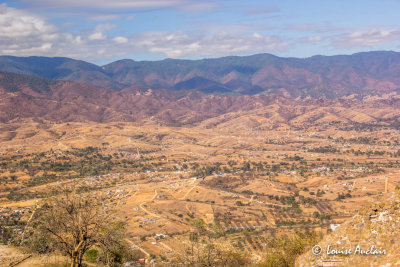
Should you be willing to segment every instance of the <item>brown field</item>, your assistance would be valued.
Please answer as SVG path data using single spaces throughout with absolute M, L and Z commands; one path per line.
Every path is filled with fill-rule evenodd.
M 193 127 L 172 127 L 131 123 L 55 123 L 26 120 L 0 124 L 0 152 L 3 164 L 0 170 L 0 211 L 4 216 L 20 209 L 21 222 L 28 221 L 36 206 L 51 190 L 64 186 L 73 186 L 90 195 L 101 191 L 109 196 L 108 206 L 116 209 L 115 218 L 126 223 L 128 231 L 127 240 L 141 249 L 145 256 L 151 254 L 171 257 L 185 253 L 182 244 L 188 243 L 188 233 L 193 230 L 192 219 L 201 219 L 207 224 L 218 223 L 227 234 L 219 242 L 228 242 L 250 253 L 257 259 L 265 252 L 267 239 L 272 236 L 278 236 L 310 228 L 325 234 L 331 223 L 340 223 L 352 216 L 366 204 L 384 192 L 386 178 L 388 192 L 400 185 L 399 144 L 399 129 L 382 125 L 374 126 L 362 125 L 356 130 L 344 122 L 331 124 L 317 120 L 313 127 L 304 128 L 289 126 L 252 128 L 251 120 L 268 126 L 268 121 L 262 121 L 256 116 L 249 116 L 248 120 L 231 120 L 209 130 L 210 120 Z M 155 234 L 165 234 L 165 238 L 151 244 Z M 369 120 L 360 115 L 353 114 L 361 122 Z M 86 152 L 87 147 L 97 148 L 97 152 Z M 22 232 L 25 228 L 22 224 L 14 227 Z M 112 165 L 107 169 L 102 169 L 105 163 Z M 46 169 L 38 166 L 51 166 Z M 62 165 L 66 162 L 72 166 Z

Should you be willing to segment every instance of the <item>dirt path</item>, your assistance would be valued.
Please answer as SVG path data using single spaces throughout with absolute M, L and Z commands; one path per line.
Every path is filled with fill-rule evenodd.
M 238 194 L 236 195 L 240 196 L 238 197 L 247 201 L 246 205 L 247 204 L 251 204 L 253 200 L 254 196 L 253 194 L 250 198 L 249 198 L 245 196 Z
M 195 185 L 188 190 L 183 197 L 182 197 L 176 199 L 183 200 L 184 200 L 192 190 L 196 187 L 197 187 L 197 184 Z
M 129 197 L 132 198 L 139 192 L 139 188 L 137 188 L 135 192 L 132 196 Z M 120 199 L 117 204 L 117 206 L 120 206 L 120 204 L 123 199 Z M 131 189 L 130 190 L 127 195 L 130 195 L 134 189 L 133 188 Z
M 191 214 L 192 212 L 189 208 L 187 203 L 185 206 L 185 207 L 187 211 Z
M 157 242 L 164 247 L 172 252 L 174 252 L 176 254 L 181 254 L 179 253 L 166 244 L 162 242 Z
M 253 200 L 255 195 L 252 195 L 248 203 L 248 204 L 252 204 Z
M 195 184 L 181 197 L 176 197 L 171 191 L 171 189 L 168 190 L 173 198 L 177 199 L 178 200 L 184 200 L 191 192 L 196 186 L 197 188 L 198 182 L 196 183 L 197 178 L 192 178 L 192 182 L 191 180 L 190 184 Z
M 154 200 L 157 196 L 158 194 L 156 189 L 155 192 L 155 193 L 153 197 L 149 200 L 141 203 L 139 206 L 146 214 L 156 217 L 158 217 L 160 216 L 147 210 L 144 206 L 145 203 L 146 205 L 146 203 Z
M 149 253 L 142 248 L 140 247 L 130 240 L 126 238 L 125 240 L 130 244 L 134 246 L 135 247 L 136 247 L 148 257 L 150 257 L 150 253 Z
M 24 240 L 25 233 L 30 222 L 34 216 L 34 215 L 36 211 L 39 207 L 37 205 L 31 215 L 27 221 L 22 234 L 21 236 L 21 240 L 20 244 L 22 244 Z

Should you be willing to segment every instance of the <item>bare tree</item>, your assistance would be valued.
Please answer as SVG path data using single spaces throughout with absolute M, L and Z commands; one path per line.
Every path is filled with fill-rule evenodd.
M 41 209 L 38 216 L 34 221 L 35 227 L 33 227 L 33 236 L 47 241 L 47 246 L 53 246 L 53 250 L 58 250 L 67 255 L 71 258 L 71 267 L 82 266 L 83 257 L 86 251 L 94 246 L 100 247 L 106 256 L 108 266 L 110 262 L 109 255 L 116 247 L 123 248 L 122 239 L 118 239 L 119 234 L 113 234 L 122 228 L 116 226 L 110 219 L 110 215 L 105 212 L 104 203 L 104 199 L 99 196 L 94 197 L 80 196 L 65 189 L 62 194 L 48 199 Z
M 192 225 L 196 231 L 190 233 L 189 237 L 190 245 L 187 249 L 185 254 L 176 258 L 176 263 L 185 265 L 211 267 L 215 266 L 230 267 L 248 266 L 250 263 L 250 257 L 246 252 L 237 250 L 225 242 L 217 242 L 218 238 L 223 236 L 223 232 L 218 222 L 216 221 L 211 225 L 206 225 L 202 219 L 195 219 L 192 221 Z

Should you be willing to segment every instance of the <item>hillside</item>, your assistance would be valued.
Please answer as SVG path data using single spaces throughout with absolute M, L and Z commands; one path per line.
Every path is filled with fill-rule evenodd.
M 166 90 L 139 89 L 132 87 L 119 91 L 95 86 L 87 83 L 51 80 L 34 76 L 6 73 L 0 73 L 0 95 L 2 103 L 0 107 L 0 120 L 5 122 L 20 118 L 40 118 L 57 122 L 80 121 L 106 122 L 121 121 L 181 126 L 186 125 L 200 125 L 206 128 L 227 128 L 247 126 L 256 129 L 268 129 L 288 125 L 298 127 L 302 127 L 313 124 L 319 124 L 339 122 L 373 123 L 396 124 L 400 116 L 399 106 L 400 96 L 396 94 L 390 94 L 379 97 L 366 97 L 360 100 L 356 98 L 344 98 L 332 100 L 314 99 L 295 99 L 278 95 L 260 96 L 221 96 L 209 95 L 196 91 L 178 91 L 170 92 Z
M 397 53 L 376 52 L 345 56 L 302 59 L 284 59 L 269 55 L 224 58 L 195 61 L 165 60 L 161 62 L 137 62 L 126 60 L 101 67 L 85 62 L 62 58 L 23 58 L 7 58 L 7 72 L 0 72 L 0 202 L 1 239 L 3 244 L 20 246 L 30 228 L 29 224 L 38 207 L 37 201 L 62 186 L 75 186 L 80 193 L 94 195 L 106 192 L 110 208 L 127 229 L 124 240 L 130 244 L 135 261 L 156 262 L 166 266 L 191 259 L 195 262 L 193 247 L 197 247 L 197 253 L 203 253 L 200 245 L 208 241 L 204 233 L 216 235 L 215 244 L 222 249 L 214 251 L 215 255 L 223 255 L 232 248 L 252 266 L 292 266 L 296 258 L 328 234 L 319 244 L 324 249 L 329 245 L 368 248 L 372 245 L 386 250 L 387 255 L 326 258 L 307 253 L 298 260 L 298 266 L 365 266 L 366 262 L 379 266 L 386 263 L 399 264 L 395 251 L 400 247 L 396 239 L 400 198 L 397 191 L 364 209 L 365 203 L 380 197 L 387 187 L 393 193 L 400 185 L 400 95 L 397 89 Z M 45 266 L 64 263 L 69 259 L 45 252 L 28 258 L 20 266 Z M 1 246 L 0 253 L 7 264 L 31 256 L 17 247 Z M 282 81 L 286 85 L 275 90 L 264 90 L 272 83 L 279 85 Z M 331 224 L 342 224 L 333 234 L 328 232 Z M 318 86 L 325 83 L 329 91 Z M 241 90 L 251 85 L 251 91 Z M 91 263 L 102 259 L 98 255 Z M 201 237 L 192 239 L 195 232 Z M 41 63 L 45 65 L 39 73 Z
M 311 251 L 300 257 L 297 261 L 298 266 L 398 266 L 400 263 L 398 252 L 400 248 L 400 243 L 398 238 L 400 234 L 399 228 L 400 214 L 400 195 L 398 190 L 385 195 L 378 200 L 371 203 L 357 214 L 343 224 L 337 229 L 323 239 L 318 245 L 322 248 L 322 252 L 315 256 Z M 366 255 L 368 249 L 372 255 Z M 329 251 L 330 255 L 328 255 L 328 245 L 330 245 Z M 340 251 L 334 254 L 333 250 Z
M 251 56 L 239 57 L 235 56 L 211 59 L 193 60 L 185 60 L 167 59 L 159 61 L 136 61 L 128 59 L 113 62 L 104 66 L 99 66 L 83 61 L 66 58 L 23 57 L 0 56 L 0 71 L 34 75 L 52 79 L 78 81 L 119 90 L 133 86 L 145 88 L 176 90 L 198 90 L 206 94 L 241 95 L 266 95 L 277 94 L 290 97 L 336 98 L 356 94 L 364 96 L 388 93 L 398 90 L 400 86 L 400 53 L 379 51 L 337 56 L 315 56 L 308 58 L 283 58 L 268 54 L 260 54 Z

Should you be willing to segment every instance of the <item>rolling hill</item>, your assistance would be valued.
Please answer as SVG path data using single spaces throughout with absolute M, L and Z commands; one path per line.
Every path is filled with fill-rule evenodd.
M 400 96 L 394 93 L 380 96 L 358 98 L 352 97 L 333 99 L 295 99 L 277 94 L 251 96 L 247 95 L 233 96 L 213 95 L 191 90 L 169 91 L 165 89 L 154 90 L 131 87 L 120 90 L 98 87 L 88 83 L 67 81 L 60 81 L 34 76 L 10 73 L 0 73 L 0 121 L 5 122 L 20 118 L 41 118 L 51 121 L 59 122 L 78 121 L 108 122 L 117 121 L 126 121 L 177 126 L 189 125 L 197 125 L 207 128 L 230 128 L 241 127 L 258 129 L 273 128 L 288 125 L 302 127 L 310 125 L 339 122 L 372 123 L 384 123 L 391 124 L 399 122 L 400 114 L 399 106 L 400 102 Z

